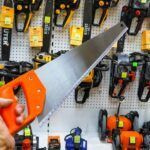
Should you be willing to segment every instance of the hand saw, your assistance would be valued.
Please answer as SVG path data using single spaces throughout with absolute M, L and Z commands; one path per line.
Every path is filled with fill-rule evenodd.
M 52 114 L 60 105 L 65 99 L 72 90 L 75 89 L 85 76 L 95 67 L 110 50 L 114 43 L 127 31 L 127 27 L 122 23 L 120 23 L 103 33 L 88 41 L 84 43 L 80 46 L 64 54 L 52 61 L 34 71 L 33 70 L 19 77 L 0 88 L 0 97 L 6 98 L 13 99 L 13 104 L 7 108 L 3 108 L 0 110 L 0 114 L 8 127 L 11 134 L 14 134 L 20 130 L 32 121 L 38 116 L 39 122 L 47 120 Z M 16 119 L 15 108 L 18 102 L 14 94 L 13 89 L 18 86 L 21 86 L 25 95 L 28 111 L 28 115 L 25 120 L 23 124 L 19 125 L 15 122 Z

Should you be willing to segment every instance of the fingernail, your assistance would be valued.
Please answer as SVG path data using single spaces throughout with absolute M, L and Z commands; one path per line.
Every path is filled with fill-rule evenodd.
M 22 114 L 21 116 L 17 117 L 16 121 L 18 125 L 19 124 L 22 124 L 24 120 L 24 118 Z

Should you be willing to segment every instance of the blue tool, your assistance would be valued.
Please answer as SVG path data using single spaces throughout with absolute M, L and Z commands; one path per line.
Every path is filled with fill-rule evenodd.
M 87 150 L 87 141 L 85 139 L 81 138 L 81 136 L 82 130 L 78 127 L 73 129 L 69 132 L 71 133 L 65 137 L 66 144 L 65 149 L 68 150 Z

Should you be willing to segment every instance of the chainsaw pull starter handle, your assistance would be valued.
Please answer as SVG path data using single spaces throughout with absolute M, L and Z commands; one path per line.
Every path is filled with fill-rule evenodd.
M 36 117 L 42 113 L 44 107 L 46 94 L 46 90 L 37 76 L 33 70 L 32 70 L 28 72 L 5 85 L 0 88 L 0 97 L 13 100 L 13 103 L 9 106 L 6 108 L 1 108 L 0 110 L 0 114 L 9 130 L 10 134 L 14 135 L 24 127 L 34 120 Z M 14 89 L 18 87 L 19 86 L 21 86 L 23 90 L 25 96 L 28 112 L 28 114 L 22 124 L 18 124 L 16 123 L 16 119 L 17 115 L 15 110 L 16 106 L 18 103 L 17 99 L 14 93 Z

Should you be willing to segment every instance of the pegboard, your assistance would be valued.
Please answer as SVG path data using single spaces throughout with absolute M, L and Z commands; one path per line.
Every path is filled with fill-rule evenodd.
M 109 92 L 109 82 L 110 72 L 109 71 L 103 73 L 103 77 L 104 77 L 100 86 L 91 90 L 90 97 L 84 105 L 79 105 L 74 102 L 74 93 L 71 94 L 67 100 L 63 103 L 62 108 L 88 108 L 92 109 L 99 108 L 109 108 L 107 109 L 115 108 L 118 104 L 113 101 L 115 100 L 110 99 L 108 94 Z M 137 97 L 138 79 L 139 73 L 137 73 L 137 78 L 135 82 L 129 86 L 129 90 L 126 93 L 126 99 L 124 103 L 122 104 L 122 108 L 131 109 L 144 109 L 148 107 L 150 107 L 150 103 L 143 103 L 139 102 Z M 119 22 L 120 18 L 121 10 L 124 5 L 128 3 L 128 0 L 124 0 L 119 2 L 118 6 L 110 9 L 109 13 L 108 18 L 105 22 L 102 28 L 96 27 L 92 27 L 92 37 L 94 37 L 95 36 Z M 53 51 L 56 52 L 60 50 L 69 50 L 73 47 L 70 47 L 69 42 L 69 34 L 68 29 L 63 30 L 60 28 L 55 27 L 54 32 L 54 40 L 53 38 L 54 44 Z M 141 32 L 146 29 L 150 28 L 149 20 L 147 19 L 146 21 L 146 18 L 143 24 L 142 29 L 137 36 L 127 36 L 125 44 L 124 53 L 129 53 L 142 50 L 141 49 Z M 75 14 L 71 23 L 71 25 L 75 25 L 82 26 L 84 5 L 84 0 L 81 0 L 81 4 L 79 9 Z
M 40 144 L 41 146 L 46 145 L 47 137 L 48 134 L 61 135 L 61 140 L 63 143 L 63 135 L 67 134 L 73 128 L 79 126 L 83 129 L 83 136 L 87 137 L 88 140 L 90 136 L 89 146 L 89 150 L 98 150 L 99 148 L 110 149 L 112 147 L 101 143 L 98 139 L 97 127 L 98 117 L 98 113 L 100 109 L 107 109 L 109 113 L 114 114 L 116 111 L 118 104 L 118 102 L 113 99 L 109 98 L 109 80 L 110 72 L 108 71 L 103 73 L 103 79 L 99 87 L 92 89 L 90 93 L 90 97 L 85 104 L 81 105 L 75 103 L 74 96 L 74 92 L 72 92 L 62 105 L 53 115 L 48 121 L 39 128 L 37 121 L 32 124 L 34 132 L 38 134 L 43 138 Z M 131 110 L 135 110 L 139 111 L 140 115 L 140 126 L 143 121 L 147 121 L 150 120 L 150 115 L 143 115 L 150 113 L 150 102 L 146 103 L 140 103 L 137 97 L 137 92 L 139 76 L 139 72 L 137 72 L 137 77 L 133 84 L 131 83 L 126 92 L 126 97 L 125 101 L 121 104 L 121 113 L 123 114 L 128 112 Z M 21 61 L 27 61 L 32 62 L 32 58 L 40 51 L 38 50 L 34 50 L 29 48 L 29 33 L 17 33 L 13 28 L 12 42 L 11 51 L 11 55 L 10 60 Z M 50 51 L 56 52 L 62 50 L 70 50 L 74 47 L 69 46 L 69 28 L 65 29 L 53 27 L 52 37 L 53 37 L 51 45 Z M 104 24 L 101 28 L 97 27 L 92 27 L 92 38 L 107 29 L 118 23 L 120 19 L 121 10 L 124 5 L 128 3 L 128 0 L 120 0 L 118 6 L 110 9 L 108 17 Z M 125 53 L 129 53 L 141 50 L 141 32 L 146 29 L 150 29 L 150 20 L 146 18 L 143 24 L 142 29 L 137 36 L 127 36 L 124 51 Z M 73 19 L 70 25 L 75 25 L 82 26 L 84 5 L 85 0 L 81 0 L 80 8 L 74 13 Z M 39 11 L 35 13 L 35 15 L 32 20 L 31 26 L 37 26 L 42 25 L 43 16 L 45 0 L 44 3 L 41 7 Z M 20 94 L 20 99 L 24 104 L 23 95 L 24 94 Z M 0 0 L 0 5 L 2 5 L 2 0 Z

